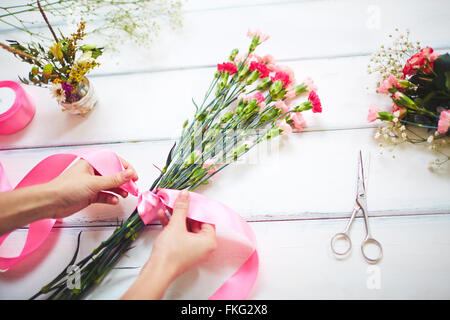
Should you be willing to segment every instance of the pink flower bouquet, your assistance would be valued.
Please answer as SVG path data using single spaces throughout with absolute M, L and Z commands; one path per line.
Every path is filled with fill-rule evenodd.
M 383 121 L 386 125 L 380 128 L 376 135 L 377 138 L 381 137 L 390 142 L 399 143 L 406 141 L 414 143 L 427 142 L 431 144 L 434 142 L 432 149 L 436 149 L 437 141 L 444 145 L 449 137 L 450 111 L 450 57 L 448 53 L 440 55 L 429 46 L 412 53 L 419 48 L 411 44 L 403 35 L 394 42 L 394 47 L 386 49 L 382 45 L 382 50 L 374 55 L 371 60 L 374 64 L 369 67 L 369 73 L 376 72 L 381 74 L 382 80 L 378 85 L 377 92 L 389 96 L 392 101 L 392 110 L 388 112 L 379 110 L 375 105 L 370 105 L 367 121 L 372 122 L 379 120 Z M 422 128 L 428 133 L 423 138 L 415 128 Z
M 194 102 L 195 112 L 192 120 L 184 123 L 181 136 L 170 152 L 158 178 L 154 182 L 150 189 L 152 191 L 164 188 L 180 190 L 184 189 L 193 190 L 199 186 L 208 182 L 210 178 L 245 154 L 260 142 L 296 131 L 302 131 L 306 124 L 303 118 L 303 112 L 310 110 L 319 114 L 322 110 L 321 102 L 316 92 L 317 88 L 309 77 L 305 82 L 297 84 L 293 72 L 290 68 L 278 65 L 271 55 L 260 57 L 254 53 L 256 47 L 269 38 L 258 31 L 254 32 L 249 31 L 251 43 L 247 52 L 239 56 L 237 49 L 232 50 L 228 60 L 218 64 L 213 79 L 201 103 Z M 81 272 L 81 288 L 74 290 L 69 289 L 64 285 L 68 276 L 64 271 L 51 282 L 42 288 L 33 298 L 43 294 L 50 299 L 80 299 L 93 287 L 98 284 L 123 254 L 129 250 L 133 242 L 145 226 L 136 209 L 125 222 L 120 225 L 108 239 L 104 241 L 90 255 L 78 262 L 76 266 Z M 304 94 L 306 98 L 303 102 L 292 106 L 293 99 Z

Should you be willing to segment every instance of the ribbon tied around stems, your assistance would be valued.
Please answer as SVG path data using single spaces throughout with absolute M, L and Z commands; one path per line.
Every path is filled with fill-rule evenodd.
M 187 217 L 200 222 L 212 224 L 217 227 L 226 228 L 244 236 L 251 243 L 253 250 L 251 254 L 241 267 L 212 295 L 209 299 L 246 299 L 256 280 L 259 264 L 258 254 L 256 250 L 256 238 L 251 228 L 241 216 L 223 204 L 195 192 L 190 192 L 190 202 Z M 110 175 L 124 170 L 119 157 L 112 151 L 102 148 L 91 148 L 53 155 L 46 158 L 36 165 L 19 183 L 14 189 L 48 182 L 60 174 L 78 158 L 84 159 L 101 175 Z M 159 189 L 155 191 L 139 192 L 138 187 L 133 181 L 129 181 L 120 187 L 138 198 L 137 210 L 144 224 L 148 224 L 157 218 L 157 213 L 160 208 L 172 209 L 180 191 L 172 189 Z M 0 270 L 6 271 L 39 247 L 48 236 L 56 221 L 55 219 L 44 219 L 29 224 L 27 238 L 24 246 L 19 254 L 13 257 L 5 257 L 0 255 Z M 7 179 L 5 172 L 0 163 L 0 192 L 13 190 Z M 9 234 L 10 233 L 0 236 L 0 247 Z

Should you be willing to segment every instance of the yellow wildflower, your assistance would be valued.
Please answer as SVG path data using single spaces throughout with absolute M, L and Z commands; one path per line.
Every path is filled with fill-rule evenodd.
M 90 70 L 100 65 L 100 64 L 94 61 L 93 62 L 87 61 L 82 63 L 81 65 L 77 63 L 74 65 L 70 71 L 69 78 L 69 82 L 74 83 L 79 83 L 86 74 L 90 72 Z
M 61 61 L 63 58 L 63 54 L 62 49 L 61 51 L 62 46 L 60 42 L 59 42 L 57 43 L 56 43 L 52 46 L 49 49 L 53 56 L 57 59 Z

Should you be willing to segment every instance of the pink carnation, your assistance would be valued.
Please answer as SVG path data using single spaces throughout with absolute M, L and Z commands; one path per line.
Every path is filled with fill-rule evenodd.
M 403 93 L 400 92 L 400 91 L 396 91 L 398 92 L 395 92 L 394 97 L 395 98 L 399 100 L 400 98 L 401 100 L 401 98 L 403 94 Z
M 293 122 L 292 126 L 297 132 L 301 132 L 306 126 L 306 123 L 301 113 L 301 112 L 290 113 L 290 118 Z
M 278 128 L 279 127 L 282 131 L 282 133 L 283 135 L 292 133 L 292 128 L 284 119 L 277 121 Z
M 370 106 L 368 115 L 367 120 L 369 122 L 374 122 L 378 117 L 378 107 L 376 105 L 372 104 Z
M 237 72 L 237 68 L 235 64 L 231 62 L 224 62 L 226 63 L 218 64 L 217 67 L 219 72 L 229 72 L 230 74 L 231 75 Z
M 311 102 L 313 106 L 312 112 L 315 113 L 320 113 L 322 112 L 322 108 L 321 103 L 319 96 L 314 92 L 316 91 L 311 91 L 308 97 L 308 100 L 311 101 Z
M 389 89 L 391 89 L 393 87 L 398 87 L 398 80 L 395 76 L 391 75 L 387 78 L 387 79 L 382 82 L 378 89 L 378 93 L 383 94 L 390 94 Z
M 295 98 L 296 98 L 297 95 L 296 94 L 295 90 L 288 90 L 285 95 L 285 99 L 287 100 L 291 100 Z
M 252 97 L 252 99 L 257 99 L 258 103 L 259 104 L 260 104 L 265 101 L 265 100 L 264 96 L 260 93 L 262 92 L 260 92 L 259 91 L 255 93 Z
M 399 117 L 398 117 L 399 119 L 403 118 L 407 111 L 406 108 L 401 107 L 397 105 L 394 102 L 392 113 L 394 113 L 398 111 L 399 111 Z
M 280 71 L 277 71 L 274 76 L 271 77 L 272 82 L 279 80 L 283 83 L 283 86 L 284 88 L 288 86 L 291 82 L 291 80 L 288 74 L 284 72 Z
M 258 57 L 258 62 L 266 64 L 267 65 L 276 63 L 275 62 L 275 60 L 273 56 L 269 54 L 266 54 L 266 55 L 262 57 Z
M 432 71 L 434 61 L 439 57 L 439 53 L 434 52 L 433 48 L 427 47 L 422 49 L 407 60 L 403 70 L 403 77 L 414 75 L 419 69 L 424 68 L 422 72 L 429 73 Z M 428 62 L 430 68 L 426 67 Z
M 308 77 L 303 81 L 307 86 L 308 87 L 308 91 L 317 91 L 318 89 L 317 84 L 316 86 L 312 78 Z
M 252 37 L 258 36 L 259 37 L 259 41 L 260 43 L 264 42 L 269 39 L 270 36 L 262 33 L 259 29 L 257 29 L 254 31 L 253 32 L 250 28 L 247 33 L 247 36 L 250 38 L 254 38 Z
M 279 100 L 279 101 L 275 103 L 275 107 L 279 109 L 284 113 L 288 112 L 290 109 L 283 100 Z
M 260 78 L 264 78 L 268 77 L 270 72 L 267 67 L 264 63 L 260 63 L 255 61 L 253 61 L 250 63 L 249 70 L 252 71 L 257 70 L 261 74 L 260 77 Z
M 295 79 L 295 74 L 293 70 L 290 67 L 281 65 L 275 65 L 271 70 L 275 72 L 276 73 L 280 72 L 288 75 L 289 79 L 289 83 L 285 85 L 287 86 L 286 87 L 290 85 L 290 84 L 294 85 L 296 80 Z
M 437 131 L 442 134 L 444 134 L 448 131 L 450 124 L 450 110 L 446 110 L 441 112 L 440 117 L 438 124 L 438 128 Z

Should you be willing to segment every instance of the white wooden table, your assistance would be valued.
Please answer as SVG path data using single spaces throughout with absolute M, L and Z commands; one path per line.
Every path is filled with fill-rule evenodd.
M 250 299 L 347 299 L 450 298 L 450 166 L 438 172 L 429 171 L 427 163 L 437 157 L 425 147 L 406 145 L 380 155 L 377 143 L 373 138 L 375 125 L 365 122 L 370 102 L 388 106 L 388 101 L 365 88 L 374 85 L 365 73 L 370 54 L 386 41 L 395 27 L 410 28 L 413 38 L 444 52 L 449 50 L 450 4 L 449 0 L 417 1 L 406 0 L 278 1 L 260 0 L 192 1 L 184 5 L 184 27 L 177 31 L 163 29 L 150 51 L 127 47 L 112 56 L 105 53 L 101 67 L 90 77 L 101 103 L 86 119 L 62 113 L 48 91 L 34 87 L 26 88 L 38 105 L 34 120 L 27 128 L 13 135 L 0 137 L 0 158 L 13 185 L 33 166 L 47 155 L 90 145 L 104 145 L 130 161 L 138 171 L 140 188 L 148 187 L 158 173 L 152 164 L 162 164 L 185 119 L 193 114 L 192 97 L 201 97 L 208 85 L 217 63 L 223 61 L 235 46 L 245 50 L 249 40 L 245 37 L 248 27 L 261 29 L 272 37 L 258 49 L 259 53 L 269 53 L 295 70 L 298 80 L 310 75 L 317 83 L 324 110 L 322 114 L 308 114 L 306 132 L 283 138 L 279 149 L 264 156 L 262 163 L 249 161 L 230 166 L 208 186 L 199 191 L 233 208 L 249 221 L 257 237 L 260 256 L 260 272 Z M 131 197 L 121 201 L 119 206 L 94 205 L 66 219 L 54 229 L 44 245 L 10 271 L 0 274 L 0 299 L 26 299 L 36 292 L 65 267 L 75 250 L 77 233 L 83 231 L 79 258 L 85 256 L 113 231 L 116 217 L 125 218 L 136 206 L 136 200 Z M 355 250 L 345 261 L 335 260 L 329 249 L 330 237 L 344 227 L 353 205 L 355 188 L 356 156 L 360 148 L 371 152 L 368 204 L 372 232 L 384 247 L 384 259 L 374 267 L 363 260 L 358 248 L 364 232 L 362 218 L 357 219 L 351 231 Z M 166 299 L 206 299 L 244 260 L 249 248 L 220 235 L 218 249 L 210 260 L 179 278 L 168 290 Z M 153 225 L 146 228 L 131 251 L 88 297 L 92 299 L 118 299 L 134 280 L 148 257 L 160 226 Z M 18 74 L 25 75 L 29 67 L 2 51 L 0 55 L 0 80 L 16 80 Z M 19 229 L 9 241 L 18 249 L 24 241 L 27 229 Z M 22 33 L 1 27 L 0 39 L 22 39 Z

